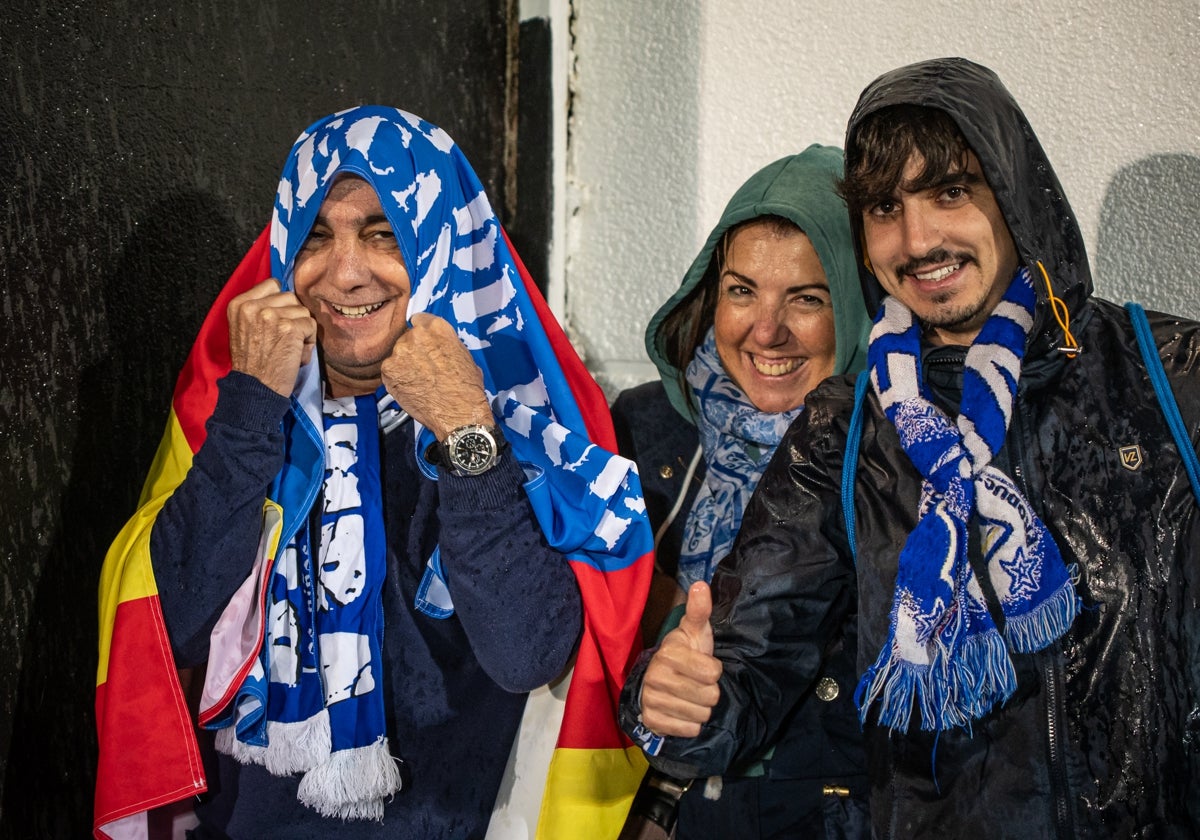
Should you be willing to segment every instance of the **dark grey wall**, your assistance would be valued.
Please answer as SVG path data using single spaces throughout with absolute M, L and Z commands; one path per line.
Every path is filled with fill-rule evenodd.
M 92 706 L 96 663 L 96 585 L 104 551 L 131 511 L 160 435 L 176 374 L 208 305 L 238 259 L 268 220 L 279 168 L 295 136 L 313 119 L 348 105 L 367 102 L 398 105 L 449 130 L 475 165 L 500 213 L 509 208 L 511 231 L 535 266 L 545 248 L 544 233 L 522 227 L 505 195 L 505 126 L 515 123 L 508 69 L 514 0 L 422 0 L 324 3 L 242 0 L 188 4 L 154 0 L 65 3 L 10 0 L 0 10 L 0 214 L 0 429 L 0 773 L 0 835 L 7 837 L 81 837 L 89 835 L 95 752 Z M 522 200 L 543 208 L 549 201 L 535 190 Z

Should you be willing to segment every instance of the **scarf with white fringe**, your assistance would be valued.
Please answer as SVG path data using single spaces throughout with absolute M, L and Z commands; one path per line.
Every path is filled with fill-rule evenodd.
M 401 789 L 401 773 L 387 742 L 382 670 L 383 630 L 380 605 L 386 569 L 381 470 L 380 424 L 386 414 L 399 410 L 382 386 L 376 395 L 324 399 L 322 409 L 325 467 L 319 503 L 286 547 L 272 572 L 266 597 L 268 621 L 255 670 L 241 690 L 265 698 L 266 731 L 244 730 L 245 741 L 238 739 L 235 725 L 217 731 L 217 748 L 244 763 L 260 763 L 276 776 L 303 772 L 297 791 L 299 800 L 323 815 L 347 819 L 382 818 L 382 800 Z
M 1014 482 L 990 462 L 1005 442 L 1036 299 L 1027 269 L 1021 269 L 965 356 L 960 414 L 953 422 L 931 403 L 921 376 L 921 326 L 907 308 L 892 296 L 884 299 L 871 333 L 868 355 L 872 386 L 887 416 L 895 426 L 906 454 L 924 478 L 917 523 L 900 552 L 888 641 L 860 682 L 855 697 L 863 722 L 876 702 L 880 724 L 907 732 L 914 704 L 919 711 L 921 728 L 932 731 L 967 726 L 1013 694 L 1017 681 L 1009 652 L 1033 652 L 1046 647 L 1068 630 L 1081 605 L 1073 584 L 1075 568 L 1067 568 L 1050 534 Z M 989 581 L 1000 602 L 1005 621 L 1003 635 L 993 621 L 968 558 L 968 524 L 977 525 Z

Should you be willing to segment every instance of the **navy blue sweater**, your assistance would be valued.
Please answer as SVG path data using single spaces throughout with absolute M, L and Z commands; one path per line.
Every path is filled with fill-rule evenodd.
M 522 488 L 524 473 L 511 456 L 483 476 L 427 480 L 418 471 L 410 425 L 383 438 L 383 462 L 388 571 L 383 597 L 385 686 L 390 748 L 404 761 L 405 788 L 387 804 L 383 823 L 324 819 L 296 800 L 299 776 L 276 778 L 257 765 L 241 765 L 221 754 L 210 771 L 210 790 L 196 810 L 203 822 L 195 837 L 482 838 L 529 690 L 550 681 L 565 668 L 581 629 L 581 603 L 574 577 L 562 555 L 547 545 Z M 235 372 L 220 381 L 217 406 L 207 425 L 207 437 L 188 474 L 155 521 L 151 536 L 151 554 L 165 618 L 179 667 L 199 666 L 207 659 L 209 632 L 228 599 L 249 573 L 257 545 L 265 491 L 283 463 L 283 440 L 279 425 L 290 403 L 254 379 Z M 412 608 L 428 555 L 438 543 L 455 610 L 451 617 L 437 620 Z

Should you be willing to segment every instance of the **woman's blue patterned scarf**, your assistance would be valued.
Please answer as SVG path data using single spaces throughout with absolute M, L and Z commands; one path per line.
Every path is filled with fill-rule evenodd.
M 872 385 L 886 415 L 896 427 L 903 448 L 924 479 L 917 524 L 900 552 L 889 638 L 875 663 L 861 679 L 855 698 L 864 722 L 876 701 L 880 724 L 907 732 L 915 702 L 925 731 L 967 726 L 1013 694 L 1017 681 L 1009 652 L 1033 652 L 1048 646 L 1068 630 L 1080 606 L 1073 582 L 1074 569 L 1067 568 L 1050 534 L 1014 482 L 990 463 L 1005 441 L 1036 298 L 1027 270 L 1021 269 L 966 355 L 960 413 L 953 423 L 929 400 L 921 375 L 921 328 L 909 310 L 895 298 L 885 298 L 871 333 L 868 355 Z M 1003 636 L 993 621 L 968 560 L 968 524 L 977 523 L 989 581 L 1000 602 L 1005 620 Z
M 697 419 L 706 466 L 704 482 L 697 495 L 686 522 L 677 575 L 678 582 L 685 591 L 696 581 L 710 581 L 717 564 L 731 549 L 747 504 L 771 457 L 791 423 L 803 407 L 780 413 L 762 412 L 751 403 L 725 372 L 716 350 L 714 333 L 711 327 L 688 367 L 686 375 L 700 413 Z
M 482 372 L 492 410 L 528 479 L 524 488 L 548 542 L 568 559 L 608 572 L 628 567 L 651 549 L 652 539 L 633 463 L 591 444 L 581 414 L 476 174 L 447 133 L 418 117 L 390 107 L 363 106 L 326 117 L 306 129 L 293 146 L 279 183 L 271 229 L 272 273 L 291 289 L 294 258 L 306 239 L 332 183 L 342 174 L 356 175 L 372 184 L 395 234 L 412 286 L 408 315 L 427 311 L 451 323 Z M 385 551 L 379 485 L 379 423 L 385 412 L 396 408 L 385 392 L 347 401 L 326 401 L 316 360 L 302 367 L 285 424 L 286 460 L 268 495 L 280 507 L 277 560 L 267 531 L 260 549 L 265 614 L 256 660 L 243 666 L 213 643 L 205 696 L 233 697 L 213 718 L 218 748 L 243 762 L 258 762 L 277 775 L 300 773 L 299 799 L 326 817 L 382 819 L 384 802 L 401 787 L 393 752 L 403 755 L 404 744 L 387 744 L 380 653 Z M 427 567 L 413 608 L 440 620 L 454 616 L 452 595 L 440 573 L 438 549 L 428 558 L 413 558 Z M 436 480 L 437 470 L 422 459 L 433 434 L 414 422 L 408 424 L 422 473 Z M 234 598 L 219 623 L 235 625 L 255 591 L 252 578 Z M 325 507 L 310 518 L 318 497 Z

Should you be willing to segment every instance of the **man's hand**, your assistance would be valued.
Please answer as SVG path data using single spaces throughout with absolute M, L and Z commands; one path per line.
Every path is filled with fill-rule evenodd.
M 718 681 L 722 672 L 722 663 L 712 655 L 714 648 L 713 633 L 709 620 L 712 610 L 711 592 L 707 584 L 698 581 L 688 591 L 686 613 L 678 627 L 667 634 L 648 666 L 644 676 L 641 698 L 643 725 L 655 734 L 667 736 L 695 737 L 709 717 L 720 696 Z
M 265 385 L 283 396 L 291 396 L 300 366 L 311 358 L 317 339 L 317 325 L 310 312 L 292 292 L 282 292 L 278 280 L 270 277 L 233 299 L 228 305 L 227 314 L 230 330 L 230 344 L 232 368 L 257 378 Z
M 381 372 L 384 385 L 400 406 L 442 441 L 456 428 L 472 424 L 491 425 L 494 421 L 484 390 L 482 373 L 450 324 L 442 318 L 426 313 L 419 313 L 412 316 L 411 325 L 398 339 L 389 358 L 382 363 Z

